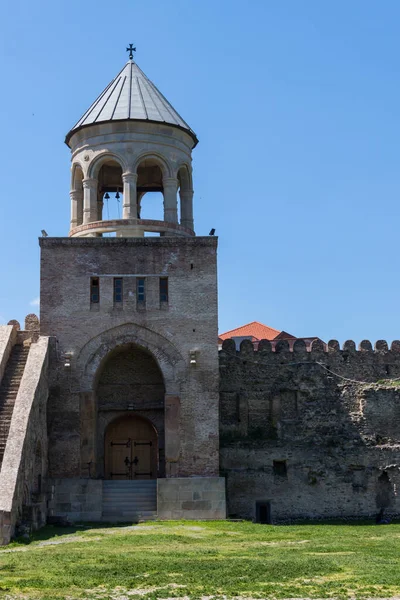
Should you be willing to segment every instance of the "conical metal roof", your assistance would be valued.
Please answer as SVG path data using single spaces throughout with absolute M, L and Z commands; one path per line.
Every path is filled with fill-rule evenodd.
M 110 83 L 90 107 L 68 133 L 65 140 L 67 144 L 74 133 L 83 127 L 99 123 L 129 120 L 155 122 L 162 122 L 184 130 L 191 135 L 196 145 L 198 141 L 195 133 L 176 111 L 151 81 L 147 77 L 134 61 L 129 60 L 120 72 Z

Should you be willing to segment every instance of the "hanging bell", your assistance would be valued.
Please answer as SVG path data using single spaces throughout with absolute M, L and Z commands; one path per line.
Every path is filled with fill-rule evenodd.
M 115 196 L 115 197 L 118 201 L 120 199 L 120 195 L 118 189 L 117 192 Z
M 110 198 L 109 194 L 108 193 L 107 191 L 104 197 L 104 199 L 109 200 Z

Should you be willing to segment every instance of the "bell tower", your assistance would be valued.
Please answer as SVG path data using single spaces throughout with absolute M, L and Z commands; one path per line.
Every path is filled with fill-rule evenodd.
M 116 77 L 104 90 L 69 132 L 66 137 L 66 143 L 71 149 L 72 159 L 71 196 L 71 216 L 70 237 L 88 237 L 111 233 L 119 237 L 143 237 L 146 232 L 158 233 L 162 236 L 190 237 L 194 235 L 193 212 L 192 160 L 191 153 L 198 141 L 196 135 L 134 61 L 130 59 Z M 163 193 L 164 209 L 163 220 L 141 219 L 142 206 L 146 201 L 146 192 L 157 191 Z M 116 194 L 118 200 L 122 197 L 122 218 L 111 220 L 104 217 L 103 205 L 106 194 L 108 199 L 110 193 Z M 178 191 L 181 209 L 178 213 Z
M 51 514 L 74 520 L 102 520 L 140 517 L 141 508 L 132 503 L 132 515 L 118 515 L 118 507 L 110 506 L 114 485 L 134 487 L 137 480 L 155 495 L 147 512 L 159 518 L 225 518 L 225 483 L 219 475 L 219 384 L 217 302 L 216 236 L 195 236 L 193 214 L 192 151 L 198 141 L 195 133 L 136 64 L 130 47 L 130 59 L 72 128 L 65 140 L 71 151 L 71 219 L 68 237 L 41 239 L 41 333 L 58 339 L 48 401 L 49 471 L 55 491 Z M 163 199 L 163 218 L 144 218 L 148 192 L 161 192 Z M 118 203 L 119 214 L 111 219 L 104 205 L 111 200 Z

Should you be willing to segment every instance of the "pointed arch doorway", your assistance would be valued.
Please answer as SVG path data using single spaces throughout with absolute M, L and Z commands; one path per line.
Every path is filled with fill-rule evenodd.
M 105 479 L 118 480 L 156 479 L 158 470 L 158 437 L 154 426 L 146 418 L 136 415 L 132 416 L 128 415 L 115 419 L 107 428 L 105 435 Z

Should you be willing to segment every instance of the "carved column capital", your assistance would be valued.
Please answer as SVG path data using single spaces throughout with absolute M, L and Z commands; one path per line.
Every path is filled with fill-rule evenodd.
M 98 185 L 98 180 L 93 178 L 86 178 L 88 179 L 83 179 L 82 184 L 83 184 L 83 188 L 86 189 L 96 190 Z
M 122 174 L 122 178 L 124 183 L 136 183 L 138 178 L 138 174 L 137 173 L 127 172 Z
M 180 190 L 180 197 L 183 198 L 192 199 L 194 194 L 194 191 L 192 190 Z
M 70 190 L 70 192 L 69 192 L 71 200 L 78 200 L 82 198 L 83 196 L 83 189 L 79 189 L 81 190 Z
M 166 187 L 171 188 L 178 188 L 178 179 L 170 177 L 166 177 L 164 178 L 163 179 L 163 187 L 166 188 Z

